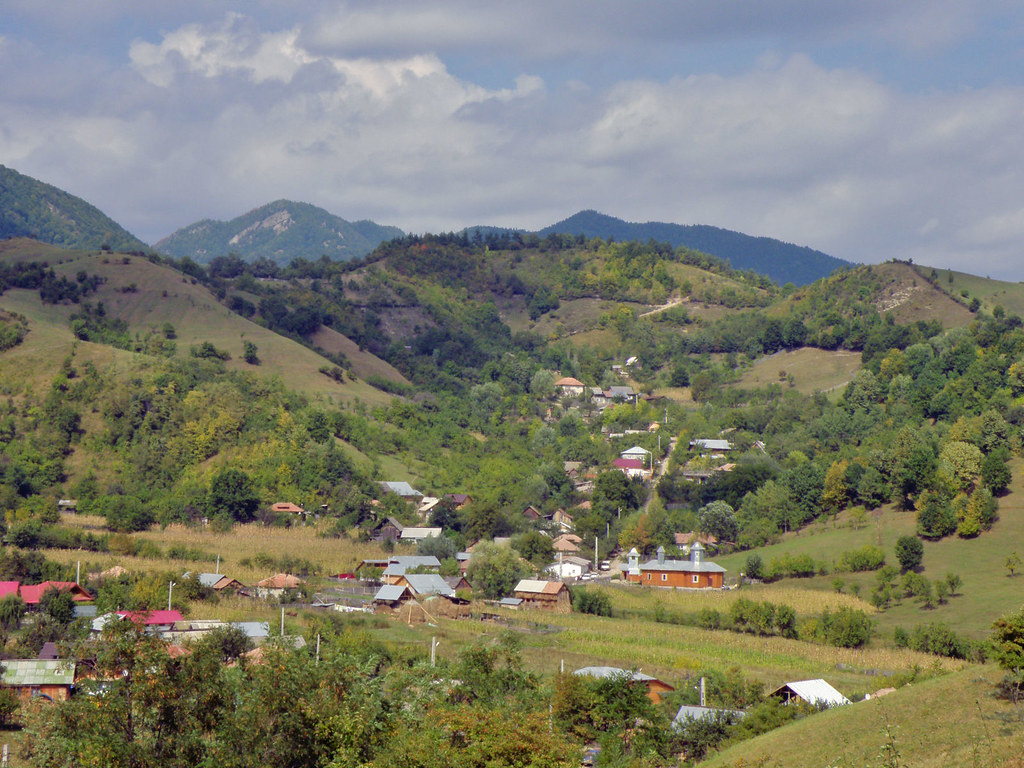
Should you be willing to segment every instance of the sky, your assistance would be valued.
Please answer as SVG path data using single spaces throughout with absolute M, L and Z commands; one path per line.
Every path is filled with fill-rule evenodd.
M 477 224 L 539 229 L 587 208 L 630 221 L 707 224 L 806 245 L 854 262 L 876 263 L 895 258 L 1009 280 L 1024 280 L 1024 5 L 1017 0 L 615 0 L 424 0 L 404 1 L 180 0 L 5 0 L 0 7 L 0 163 L 87 199 L 148 244 L 202 218 L 229 219 L 281 197 L 311 203 L 349 220 L 369 219 L 413 232 L 452 231 Z

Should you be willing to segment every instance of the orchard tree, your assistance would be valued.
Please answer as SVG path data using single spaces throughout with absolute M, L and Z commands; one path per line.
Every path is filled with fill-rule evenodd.
M 906 535 L 898 538 L 895 547 L 895 553 L 897 558 L 904 573 L 917 570 L 921 563 L 923 558 L 923 544 L 917 537 Z

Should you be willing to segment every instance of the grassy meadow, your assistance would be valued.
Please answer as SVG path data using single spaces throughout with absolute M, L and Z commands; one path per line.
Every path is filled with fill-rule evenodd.
M 776 382 L 784 388 L 788 387 L 786 376 L 793 376 L 793 388 L 803 394 L 812 394 L 817 391 L 828 391 L 843 387 L 851 380 L 861 364 L 861 353 L 846 351 L 830 351 L 813 348 L 803 348 L 793 351 L 784 351 L 759 359 L 744 372 L 737 386 L 747 389 L 759 388 Z

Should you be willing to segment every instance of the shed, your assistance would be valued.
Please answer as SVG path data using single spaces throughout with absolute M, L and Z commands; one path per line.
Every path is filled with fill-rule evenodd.
M 632 682 L 641 684 L 646 688 L 648 697 L 655 705 L 660 703 L 662 694 L 674 691 L 674 687 L 654 677 L 635 670 L 629 670 L 608 666 L 591 666 L 578 669 L 573 672 L 574 675 L 591 677 L 600 679 L 615 678 L 626 678 Z
M 51 701 L 67 701 L 74 683 L 76 666 L 74 661 L 51 659 L 33 659 L 29 660 L 5 660 L 2 685 L 14 690 L 20 699 L 25 700 L 38 696 Z
M 788 682 L 770 692 L 770 696 L 781 699 L 786 703 L 803 702 L 815 707 L 832 707 L 852 703 L 824 679 L 813 679 L 801 681 Z

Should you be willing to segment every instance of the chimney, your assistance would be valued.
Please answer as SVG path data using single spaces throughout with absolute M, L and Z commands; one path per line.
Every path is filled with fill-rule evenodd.
M 663 546 L 659 546 L 657 550 L 657 560 L 659 564 L 663 564 L 665 561 L 665 550 Z

